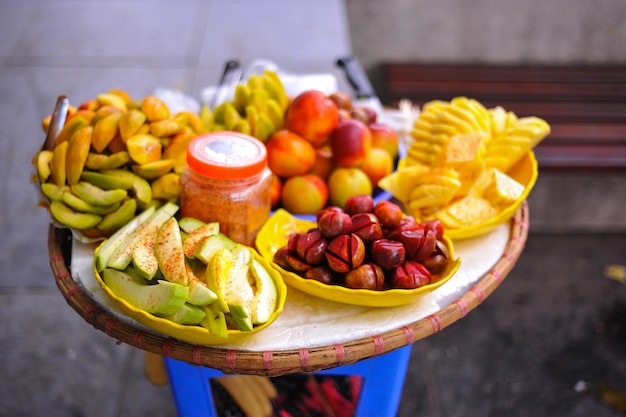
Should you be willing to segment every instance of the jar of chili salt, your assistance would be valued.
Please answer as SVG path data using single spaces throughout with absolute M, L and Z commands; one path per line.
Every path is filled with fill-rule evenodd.
M 250 246 L 254 246 L 255 237 L 263 224 L 269 217 L 271 206 L 270 200 L 271 172 L 268 167 L 266 146 L 256 138 L 237 132 L 219 131 L 196 137 L 189 144 L 187 150 L 187 161 L 188 167 L 181 177 L 181 192 L 180 196 L 181 216 L 191 217 L 207 222 L 220 222 L 220 231 L 235 241 Z

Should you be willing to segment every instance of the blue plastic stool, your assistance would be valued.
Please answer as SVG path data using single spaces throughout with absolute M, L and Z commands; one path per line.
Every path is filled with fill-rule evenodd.
M 322 375 L 357 375 L 363 377 L 363 383 L 356 411 L 355 417 L 396 417 L 398 409 L 411 352 L 411 344 L 384 355 L 360 361 L 354 364 L 334 368 L 315 373 Z M 169 382 L 175 402 L 179 417 L 215 417 L 213 398 L 209 380 L 224 375 L 221 371 L 205 367 L 193 365 L 165 357 L 165 365 L 167 370 Z

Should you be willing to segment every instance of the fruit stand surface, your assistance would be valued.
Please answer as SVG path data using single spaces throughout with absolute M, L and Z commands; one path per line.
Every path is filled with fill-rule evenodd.
M 271 326 L 236 343 L 208 346 L 188 343 L 157 333 L 120 312 L 106 295 L 95 279 L 92 268 L 94 245 L 77 242 L 67 230 L 50 227 L 49 236 L 50 259 L 57 285 L 69 304 L 90 324 L 114 338 L 138 348 L 197 365 L 203 365 L 230 373 L 276 375 L 300 372 L 311 372 L 348 364 L 395 350 L 435 333 L 464 317 L 499 286 L 514 266 L 523 249 L 528 232 L 528 205 L 524 203 L 511 220 L 485 235 L 470 239 L 453 241 L 456 255 L 461 258 L 461 266 L 451 279 L 440 287 L 419 297 L 412 303 L 396 307 L 372 308 L 338 303 L 317 298 L 292 288 L 288 289 L 287 300 L 283 312 Z

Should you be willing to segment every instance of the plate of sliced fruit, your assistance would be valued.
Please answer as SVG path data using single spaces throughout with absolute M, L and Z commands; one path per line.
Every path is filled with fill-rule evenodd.
M 476 100 L 464 97 L 456 97 L 449 101 L 436 100 L 425 104 L 414 124 L 406 155 L 401 158 L 395 171 L 381 180 L 378 185 L 402 203 L 407 213 L 421 220 L 439 220 L 444 224 L 448 237 L 455 239 L 471 238 L 487 233 L 510 219 L 534 187 L 538 174 L 538 168 L 533 148 L 550 133 L 550 127 L 546 121 L 535 116 L 519 117 L 501 107 L 487 108 Z
M 276 210 L 257 235 L 256 245 L 261 255 L 279 271 L 287 284 L 311 295 L 338 302 L 371 307 L 386 307 L 403 305 L 414 301 L 420 296 L 441 286 L 454 275 L 460 265 L 461 259 L 455 256 L 452 241 L 446 237 L 440 222 L 417 223 L 414 218 L 404 215 L 398 205 L 389 201 L 374 202 L 370 195 L 360 195 L 349 198 L 344 209 L 329 207 L 319 212 L 314 221 L 299 218 L 282 209 Z
M 161 333 L 186 342 L 207 345 L 218 345 L 231 342 L 260 331 L 270 325 L 282 312 L 287 290 L 280 273 L 254 249 L 235 242 L 219 231 L 219 223 L 206 223 L 187 217 L 178 219 L 175 215 L 179 209 L 176 204 L 169 202 L 158 208 L 147 209 L 97 247 L 94 254 L 93 269 L 96 279 L 105 292 L 122 312 L 144 325 Z

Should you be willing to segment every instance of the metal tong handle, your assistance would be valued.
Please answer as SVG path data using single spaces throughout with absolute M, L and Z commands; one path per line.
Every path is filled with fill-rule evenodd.
M 58 97 L 54 110 L 52 113 L 51 118 L 44 142 L 42 146 L 42 150 L 54 150 L 56 140 L 65 123 L 69 106 L 69 101 L 66 96 L 62 95 Z
M 232 59 L 227 61 L 213 100 L 211 104 L 211 108 L 214 108 L 225 100 L 230 91 L 231 93 L 236 85 L 241 79 L 243 72 L 242 65 L 236 60 Z
M 347 80 L 355 91 L 356 98 L 366 98 L 375 97 L 376 95 L 372 86 L 368 78 L 359 61 L 355 58 L 351 56 L 337 59 L 337 66 L 344 70 Z

